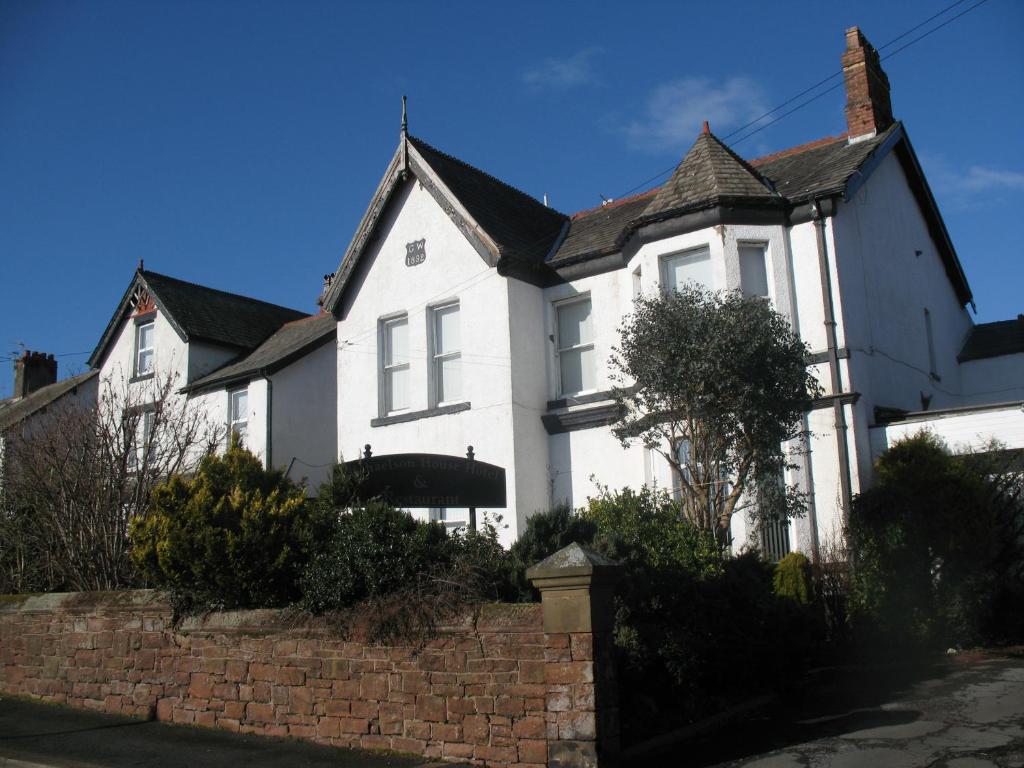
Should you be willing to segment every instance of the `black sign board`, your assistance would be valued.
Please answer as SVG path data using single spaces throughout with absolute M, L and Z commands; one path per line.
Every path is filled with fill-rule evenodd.
M 477 507 L 502 508 L 506 506 L 506 480 L 504 468 L 470 458 L 447 455 L 419 453 L 405 453 L 366 457 L 343 464 L 347 472 L 362 478 L 358 495 L 365 499 L 379 497 L 399 507 L 473 508 Z

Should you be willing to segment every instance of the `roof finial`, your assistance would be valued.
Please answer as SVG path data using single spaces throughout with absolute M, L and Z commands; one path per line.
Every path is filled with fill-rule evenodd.
M 709 124 L 710 123 L 706 120 L 703 121 L 702 133 L 705 134 L 709 134 L 711 133 Z
M 402 97 L 402 110 L 401 133 L 403 137 L 407 135 L 408 131 L 407 130 L 408 126 L 407 121 L 407 98 L 404 94 Z
M 138 266 L 137 270 L 140 272 L 144 271 L 144 261 L 141 257 L 138 262 Z

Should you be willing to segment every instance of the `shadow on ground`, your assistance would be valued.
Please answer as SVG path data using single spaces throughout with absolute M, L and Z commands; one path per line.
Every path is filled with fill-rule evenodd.
M 938 672 L 938 662 L 876 666 L 834 667 L 817 670 L 805 678 L 798 687 L 756 711 L 724 723 L 713 731 L 642 753 L 642 759 L 652 765 L 685 755 L 688 768 L 705 768 L 816 740 L 865 729 L 906 724 L 917 720 L 921 713 L 911 710 L 890 711 L 878 708 L 922 680 Z

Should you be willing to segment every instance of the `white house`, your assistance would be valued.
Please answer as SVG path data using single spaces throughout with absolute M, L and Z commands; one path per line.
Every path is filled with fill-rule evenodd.
M 874 49 L 856 28 L 848 30 L 842 59 L 847 92 L 847 133 L 746 162 L 705 128 L 666 184 L 642 194 L 568 216 L 408 134 L 404 123 L 397 148 L 323 301 L 337 320 L 337 448 L 342 459 L 356 458 L 367 443 L 376 455 L 414 451 L 461 455 L 472 444 L 479 459 L 505 467 L 507 474 L 506 542 L 517 535 L 529 515 L 563 500 L 578 506 L 597 490 L 593 478 L 608 486 L 675 485 L 667 464 L 638 445 L 624 450 L 607 426 L 615 417 L 607 362 L 621 321 L 637 292 L 669 288 L 686 280 L 768 297 L 813 351 L 813 367 L 826 393 L 805 417 L 813 438 L 790 481 L 802 487 L 812 500 L 808 516 L 773 532 L 767 542 L 776 555 L 794 546 L 815 555 L 823 538 L 838 528 L 854 494 L 871 482 L 872 460 L 895 432 L 894 423 L 940 423 L 915 412 L 970 407 L 959 416 L 1015 447 L 1024 446 L 1024 435 L 1002 428 L 1006 421 L 978 420 L 991 403 L 1024 398 L 1024 334 L 974 325 L 966 308 L 972 293 L 905 129 L 892 115 L 888 82 Z M 756 535 L 744 519 L 734 519 L 734 542 L 739 547 Z
M 140 265 L 88 363 L 99 372 L 99 390 L 113 402 L 122 397 L 145 413 L 156 408 L 161 397 L 185 398 L 188 406 L 204 414 L 210 427 L 226 434 L 239 432 L 246 446 L 270 466 L 286 468 L 293 480 L 307 479 L 312 490 L 324 478 L 336 455 L 335 321 L 327 314 L 313 315 L 143 270 Z M 148 429 L 149 419 L 141 419 L 142 430 Z

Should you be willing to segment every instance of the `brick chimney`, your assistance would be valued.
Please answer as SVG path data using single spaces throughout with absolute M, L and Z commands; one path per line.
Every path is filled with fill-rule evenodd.
M 891 104 L 889 80 L 881 67 L 878 53 L 856 26 L 846 30 L 846 50 L 841 58 L 847 97 L 845 113 L 847 120 L 849 142 L 871 137 L 887 129 L 894 123 Z
M 15 373 L 13 397 L 24 397 L 43 387 L 56 382 L 57 378 L 57 362 L 52 354 L 39 353 L 26 350 L 14 363 Z

